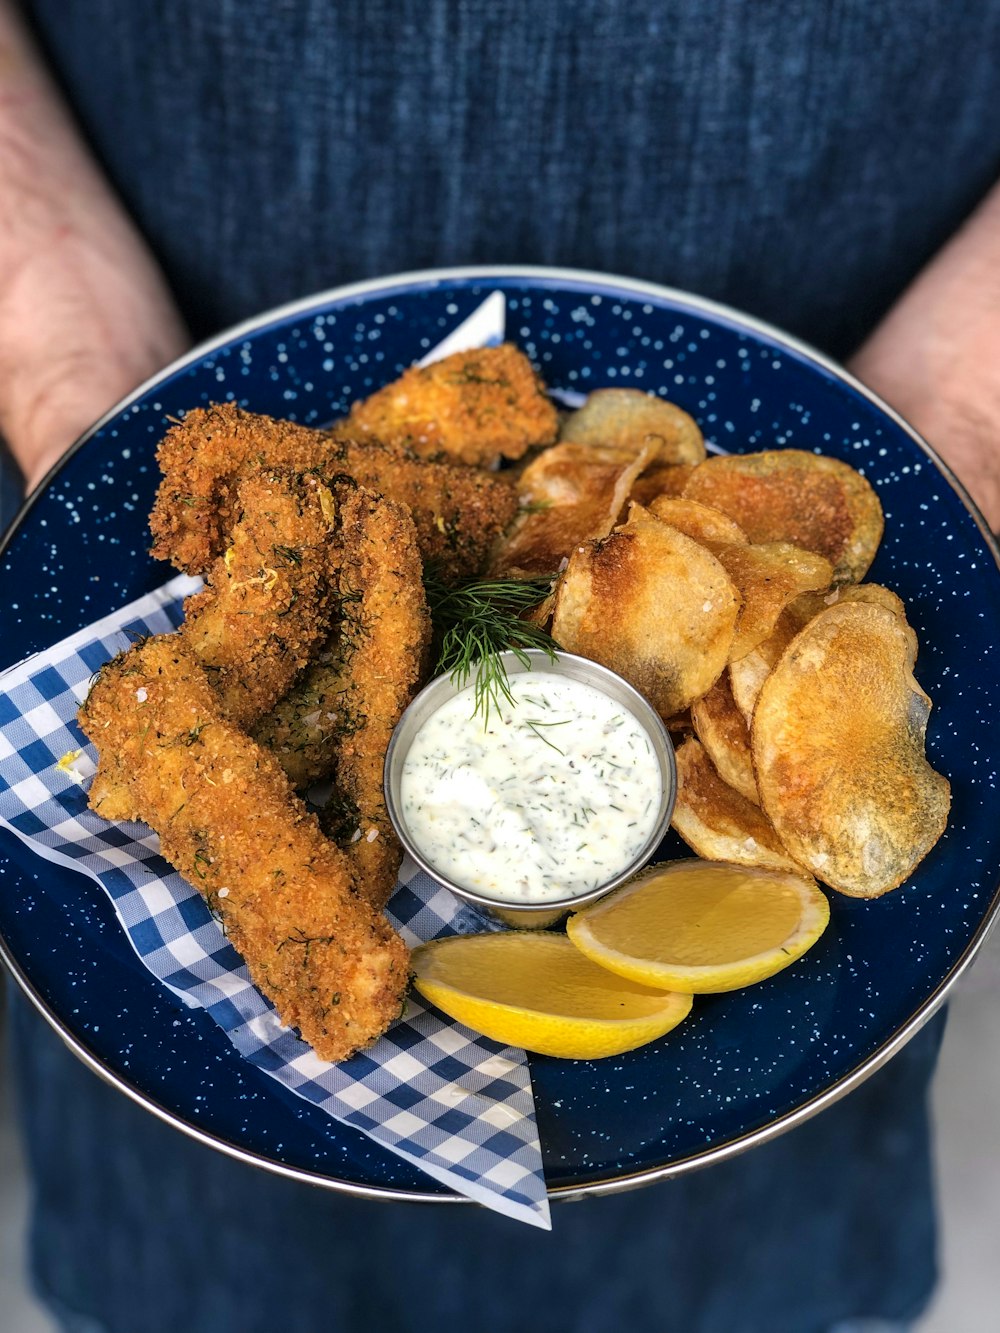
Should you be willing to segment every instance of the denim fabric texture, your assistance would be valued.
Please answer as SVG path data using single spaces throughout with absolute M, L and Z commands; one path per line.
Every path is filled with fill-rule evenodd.
M 22 497 L 22 482 L 19 472 L 10 455 L 4 441 L 0 438 L 0 537 L 16 515 Z
M 159 257 L 197 337 L 278 303 L 347 281 L 413 268 L 468 263 L 537 263 L 600 269 L 682 287 L 769 319 L 837 356 L 847 355 L 1000 174 L 1000 138 L 985 131 L 1000 104 L 1000 0 L 968 7 L 937 0 L 668 0 L 556 0 L 536 7 L 505 0 L 33 0 L 26 7 L 95 151 Z M 625 1195 L 556 1207 L 551 1237 L 469 1207 L 422 1207 L 349 1200 L 254 1171 L 195 1144 L 130 1103 L 79 1065 L 22 1001 L 11 1005 L 25 1132 L 36 1189 L 31 1249 L 37 1283 L 64 1328 L 126 1333 L 310 1333 L 372 1329 L 406 1333 L 462 1325 L 493 1333 L 535 1328 L 546 1333 L 821 1333 L 848 1319 L 910 1320 L 922 1309 L 935 1281 L 935 1246 L 926 1093 L 944 1023 L 939 1017 L 857 1092 L 790 1134 L 721 1166 Z
M 957 6 L 939 0 L 551 0 L 211 0 L 28 0 L 53 62 L 123 198 L 156 249 L 197 336 L 325 287 L 409 268 L 468 263 L 542 263 L 598 269 L 682 287 L 769 319 L 837 356 L 845 356 L 1000 173 L 1000 138 L 992 132 L 1000 99 L 1000 1 Z
M 77 1063 L 22 999 L 12 1005 L 12 1043 L 22 1075 L 21 1096 L 37 1197 L 30 1256 L 41 1293 L 114 1333 L 362 1333 L 436 1333 L 451 1326 L 491 1333 L 654 1333 L 823 1333 L 838 1321 L 862 1314 L 901 1321 L 918 1313 L 934 1280 L 931 1172 L 923 1091 L 941 1039 L 943 1017 L 936 1018 L 886 1067 L 846 1098 L 803 1126 L 728 1163 L 630 1193 L 555 1206 L 552 1234 L 542 1234 L 476 1207 L 409 1205 L 344 1198 L 247 1168 L 164 1125 Z

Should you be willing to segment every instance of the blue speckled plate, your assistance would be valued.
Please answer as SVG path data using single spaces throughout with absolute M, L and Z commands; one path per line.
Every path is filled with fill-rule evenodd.
M 917 678 L 935 702 L 928 737 L 929 759 L 953 782 L 954 804 L 948 831 L 905 887 L 871 904 L 832 895 L 832 926 L 805 959 L 770 981 L 736 994 L 700 999 L 690 1020 L 664 1040 L 617 1059 L 588 1063 L 535 1058 L 533 1073 L 547 1177 L 555 1196 L 610 1190 L 702 1165 L 781 1132 L 849 1090 L 899 1048 L 932 1013 L 976 951 L 997 908 L 1000 826 L 996 816 L 1000 715 L 994 704 L 1000 597 L 997 551 L 963 493 L 915 435 L 833 365 L 775 330 L 693 297 L 626 280 L 565 271 L 496 269 L 410 275 L 346 288 L 264 316 L 195 352 L 146 386 L 81 442 L 26 510 L 3 548 L 0 569 L 0 667 L 48 645 L 163 582 L 171 571 L 147 557 L 147 519 L 158 477 L 153 454 L 167 415 L 229 397 L 257 411 L 323 423 L 403 370 L 496 289 L 506 295 L 508 336 L 526 350 L 554 390 L 631 385 L 670 397 L 698 418 L 708 440 L 731 452 L 786 445 L 831 453 L 864 470 L 881 496 L 886 515 L 885 539 L 870 576 L 901 594 L 920 640 Z M 289 1095 L 241 1061 L 208 1016 L 187 1012 L 152 980 L 132 952 L 98 886 L 82 876 L 36 859 L 9 834 L 0 836 L 0 932 L 4 956 L 24 989 L 82 1058 L 155 1113 L 226 1151 L 333 1188 L 393 1197 L 453 1198 L 404 1162 Z

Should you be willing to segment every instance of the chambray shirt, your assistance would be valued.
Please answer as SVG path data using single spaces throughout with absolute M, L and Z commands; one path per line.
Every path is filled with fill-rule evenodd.
M 90 143 L 157 255 L 196 337 L 273 306 L 343 282 L 427 266 L 493 262 L 578 266 L 663 282 L 738 306 L 845 358 L 1000 175 L 1000 0 L 959 6 L 940 0 L 488 0 L 35 0 L 26 6 Z M 942 1030 L 937 1019 L 861 1088 L 808 1124 L 732 1162 L 656 1187 L 558 1209 L 551 1238 L 475 1209 L 411 1207 L 346 1199 L 251 1171 L 167 1128 L 83 1070 L 24 1005 L 15 1005 L 13 1031 L 36 1195 L 32 1256 L 36 1283 L 65 1329 L 127 1333 L 473 1329 L 579 1333 L 823 1333 L 851 1317 L 911 1318 L 933 1287 L 935 1246 L 925 1094 Z

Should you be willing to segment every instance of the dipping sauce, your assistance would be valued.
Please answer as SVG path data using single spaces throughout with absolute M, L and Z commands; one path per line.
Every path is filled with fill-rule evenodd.
M 602 886 L 628 868 L 645 848 L 659 818 L 663 791 L 658 760 L 647 731 L 627 708 L 593 686 L 555 672 L 533 670 L 508 676 L 512 699 L 491 707 L 488 720 L 474 713 L 475 700 L 472 686 L 449 699 L 425 720 L 411 742 L 400 776 L 400 811 L 411 838 L 431 865 L 454 884 L 506 903 L 541 903 L 570 898 Z

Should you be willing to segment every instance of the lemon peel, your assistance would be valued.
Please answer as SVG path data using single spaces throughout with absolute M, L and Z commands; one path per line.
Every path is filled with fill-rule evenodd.
M 538 1053 L 562 1058 L 595 1059 L 622 1053 L 664 1035 L 688 1014 L 692 1001 L 690 994 L 675 994 L 627 981 L 590 962 L 564 935 L 537 931 L 512 931 L 499 933 L 448 937 L 419 946 L 411 956 L 416 991 L 455 1020 L 495 1040 Z
M 604 899 L 578 912 L 567 924 L 568 938 L 587 958 L 616 974 L 648 986 L 696 994 L 731 991 L 768 978 L 796 961 L 817 941 L 829 922 L 829 901 L 810 877 L 693 858 L 653 866 Z

